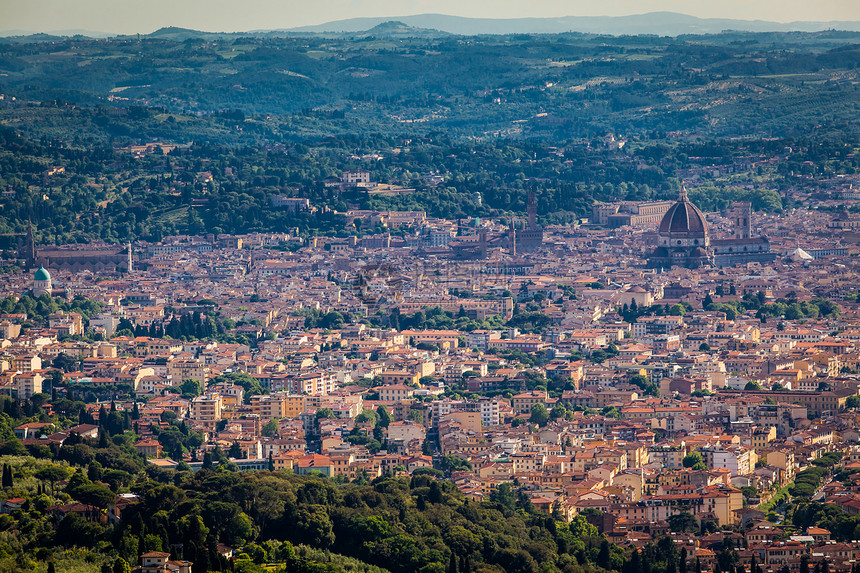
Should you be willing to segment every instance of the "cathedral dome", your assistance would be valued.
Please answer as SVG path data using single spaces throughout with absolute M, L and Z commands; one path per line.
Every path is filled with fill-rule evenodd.
M 665 214 L 661 221 L 658 233 L 671 235 L 678 234 L 689 236 L 695 236 L 704 237 L 707 233 L 707 225 L 703 213 L 687 199 L 686 189 L 683 189 L 679 199 Z
M 34 276 L 34 280 L 39 281 L 50 281 L 51 279 L 49 272 L 43 267 L 40 267 L 36 272 Z

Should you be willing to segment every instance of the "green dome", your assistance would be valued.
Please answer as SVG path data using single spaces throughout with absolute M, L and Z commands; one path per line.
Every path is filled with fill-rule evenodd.
M 40 267 L 35 274 L 34 280 L 41 281 L 50 281 L 51 279 L 49 272 L 43 267 Z

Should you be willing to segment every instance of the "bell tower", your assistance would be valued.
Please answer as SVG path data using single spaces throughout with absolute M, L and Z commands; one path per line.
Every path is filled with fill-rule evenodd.
M 733 203 L 733 238 L 738 239 L 747 239 L 751 238 L 751 202 L 741 201 Z

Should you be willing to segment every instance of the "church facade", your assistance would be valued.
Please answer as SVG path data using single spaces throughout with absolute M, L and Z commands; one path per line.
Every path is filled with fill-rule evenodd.
M 735 202 L 731 214 L 733 222 L 733 237 L 724 239 L 717 239 L 712 242 L 714 252 L 715 266 L 724 267 L 751 262 L 768 263 L 776 259 L 776 254 L 772 252 L 769 239 L 765 236 L 753 236 L 751 225 L 751 204 L 747 202 Z

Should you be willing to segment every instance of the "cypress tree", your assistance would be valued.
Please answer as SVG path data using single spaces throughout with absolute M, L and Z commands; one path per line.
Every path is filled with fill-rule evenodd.
M 605 569 L 610 569 L 610 550 L 608 542 L 604 540 L 601 545 L 599 551 L 597 559 L 597 565 Z
M 627 570 L 630 573 L 639 573 L 641 570 L 641 560 L 639 552 L 636 548 L 631 552 L 630 559 L 627 564 Z
M 456 557 L 452 550 L 450 555 L 449 562 L 446 573 L 458 573 L 458 569 Z

